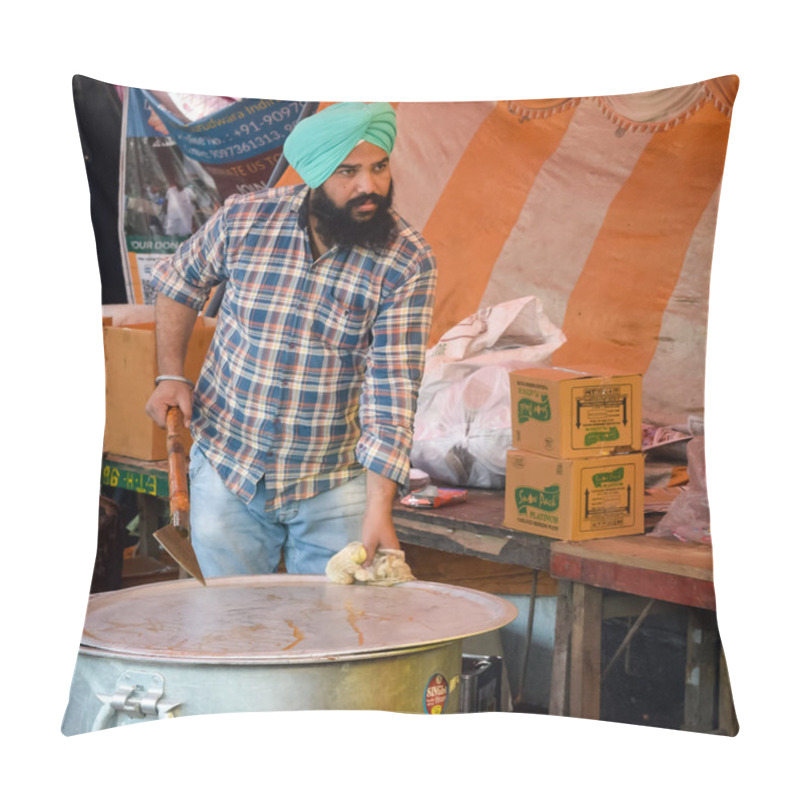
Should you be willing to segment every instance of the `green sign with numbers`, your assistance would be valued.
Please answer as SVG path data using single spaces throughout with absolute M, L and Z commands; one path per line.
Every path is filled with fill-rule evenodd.
M 168 477 L 166 472 L 155 470 L 138 470 L 122 463 L 110 461 L 104 461 L 102 466 L 101 485 L 113 488 L 120 488 L 130 491 L 160 497 L 169 497 Z

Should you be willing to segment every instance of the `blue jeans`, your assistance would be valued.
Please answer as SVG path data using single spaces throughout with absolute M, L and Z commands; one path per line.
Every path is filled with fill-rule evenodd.
M 308 499 L 292 502 L 275 511 L 265 511 L 264 484 L 260 481 L 254 498 L 247 504 L 229 490 L 197 446 L 193 445 L 190 455 L 189 476 L 190 480 L 191 540 L 205 578 L 243 574 L 271 574 L 278 568 L 282 551 L 287 572 L 298 574 L 323 574 L 328 560 L 351 541 L 360 541 L 366 498 L 366 477 L 365 473 L 343 485 Z

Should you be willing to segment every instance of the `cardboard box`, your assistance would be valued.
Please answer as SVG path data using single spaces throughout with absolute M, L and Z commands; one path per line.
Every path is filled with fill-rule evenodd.
M 146 414 L 145 406 L 153 390 L 157 373 L 155 327 L 153 322 L 135 323 L 121 325 L 107 324 L 109 317 L 105 315 L 103 331 L 105 363 L 106 397 L 106 414 L 103 448 L 104 452 L 150 461 L 166 459 L 166 432 L 155 424 Z M 188 346 L 184 374 L 193 381 L 197 379 L 215 328 L 215 320 L 201 317 L 196 324 Z M 183 442 L 187 453 L 192 443 L 188 428 Z
M 560 539 L 577 541 L 615 536 L 644 533 L 644 455 L 636 453 L 576 459 L 558 459 L 514 449 L 508 451 L 505 496 L 505 527 Z
M 532 368 L 511 372 L 511 409 L 513 446 L 522 450 L 558 458 L 584 457 L 642 450 L 642 413 L 641 409 L 642 379 L 639 374 L 621 374 L 601 368 Z
M 152 304 L 106 304 L 102 306 L 102 312 L 104 323 L 119 327 L 133 324 L 150 323 L 155 323 L 155 306 Z

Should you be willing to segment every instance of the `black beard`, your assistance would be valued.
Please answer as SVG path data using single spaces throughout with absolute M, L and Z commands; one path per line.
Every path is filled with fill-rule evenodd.
M 389 211 L 393 197 L 393 187 L 391 183 L 387 196 L 376 194 L 364 194 L 349 201 L 342 207 L 337 206 L 320 186 L 311 193 L 310 210 L 315 219 L 316 231 L 328 247 L 337 245 L 347 247 L 358 246 L 382 249 L 390 243 L 395 234 L 395 221 Z M 368 198 L 377 204 L 376 211 L 370 219 L 361 221 L 353 219 L 352 210 L 365 202 Z

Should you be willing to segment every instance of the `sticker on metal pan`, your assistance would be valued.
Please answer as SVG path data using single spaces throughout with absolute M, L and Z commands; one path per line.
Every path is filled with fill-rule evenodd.
M 426 686 L 424 698 L 424 709 L 426 714 L 431 714 L 436 715 L 444 713 L 449 697 L 449 684 L 447 679 L 442 673 L 436 673 L 430 677 Z

